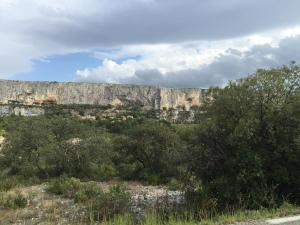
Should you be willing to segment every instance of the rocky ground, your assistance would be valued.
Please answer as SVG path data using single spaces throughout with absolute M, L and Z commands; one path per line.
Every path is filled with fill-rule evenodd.
M 75 204 L 73 200 L 53 195 L 46 192 L 46 184 L 42 184 L 29 187 L 21 188 L 17 188 L 10 191 L 12 193 L 21 193 L 29 198 L 29 200 L 27 208 L 14 210 L 13 209 L 7 210 L 0 210 L 0 224 L 4 225 L 8 224 L 15 225 L 56 224 L 85 224 L 87 211 L 79 204 Z M 178 202 L 182 201 L 182 194 L 178 191 L 169 191 L 166 187 L 148 186 L 144 186 L 138 183 L 130 183 L 128 186 L 128 191 L 132 194 L 133 206 L 132 210 L 138 215 L 142 215 L 145 208 L 155 204 L 162 198 L 166 196 L 173 201 Z M 108 190 L 111 184 L 107 183 L 98 183 L 104 191 Z
M 0 210 L 1 214 L 0 219 L 0 224 L 28 225 L 35 224 L 67 224 L 68 221 L 75 219 L 83 218 L 84 211 L 81 211 L 79 206 L 75 205 L 72 200 L 67 199 L 52 195 L 45 192 L 46 185 L 38 185 L 29 187 L 25 188 L 18 188 L 11 191 L 16 193 L 20 192 L 29 198 L 28 206 L 23 209 L 16 209 Z

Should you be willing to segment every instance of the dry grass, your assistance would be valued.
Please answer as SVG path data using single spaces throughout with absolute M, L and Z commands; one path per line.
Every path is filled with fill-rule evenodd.
M 33 225 L 37 224 L 50 225 L 56 224 L 65 225 L 80 225 L 84 224 L 91 225 L 132 225 L 132 219 L 129 215 L 119 216 L 111 221 L 93 222 L 89 222 L 88 219 L 89 212 L 80 205 L 76 204 L 72 200 L 53 195 L 46 192 L 46 184 L 45 184 L 13 189 L 5 194 L 11 194 L 20 193 L 24 195 L 29 199 L 27 207 L 18 209 L 0 209 L 0 225 Z M 167 222 L 162 222 L 153 214 L 149 214 L 145 219 L 144 224 L 159 225 L 163 224 L 168 225 L 192 225 L 196 224 L 203 225 L 207 225 L 230 224 L 236 222 L 268 218 L 295 214 L 300 213 L 300 209 L 296 207 L 287 204 L 278 209 L 270 210 L 265 209 L 254 211 L 241 211 L 230 214 L 225 214 L 209 219 L 196 222 L 194 221 L 178 221 L 172 218 Z M 148 188 L 155 188 L 153 187 L 143 187 L 136 183 L 128 185 L 132 191 L 140 192 Z M 100 184 L 106 187 L 110 186 L 107 184 Z
M 79 211 L 81 210 L 80 206 L 75 205 L 72 200 L 67 199 L 52 195 L 45 192 L 46 185 L 38 185 L 29 187 L 22 188 L 18 188 L 10 190 L 7 194 L 21 193 L 29 198 L 27 207 L 20 209 L 0 209 L 0 224 L 26 225 L 39 224 L 70 224 L 70 221 L 80 219 L 80 217 L 85 218 Z

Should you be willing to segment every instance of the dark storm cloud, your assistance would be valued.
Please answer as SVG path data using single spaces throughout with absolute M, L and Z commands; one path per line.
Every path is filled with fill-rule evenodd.
M 212 63 L 197 70 L 188 70 L 172 73 L 162 74 L 156 70 L 151 70 L 137 71 L 135 76 L 121 81 L 123 83 L 146 84 L 157 85 L 168 87 L 200 87 L 205 88 L 211 86 L 221 86 L 228 82 L 228 80 L 234 80 L 253 73 L 256 69 L 261 68 L 277 67 L 288 63 L 293 60 L 299 63 L 300 61 L 300 36 L 295 37 L 285 38 L 280 42 L 278 47 L 273 47 L 269 45 L 257 45 L 251 48 L 249 51 L 243 52 L 233 49 L 227 50 L 227 53 L 220 56 Z
M 39 40 L 51 41 L 56 43 L 78 48 L 87 47 L 105 47 L 129 44 L 181 42 L 195 40 L 211 40 L 231 38 L 282 27 L 288 27 L 300 23 L 300 0 L 142 0 L 128 0 L 120 1 L 112 0 L 95 2 L 93 13 L 80 14 L 70 13 L 67 15 L 53 11 L 50 18 L 46 17 L 39 20 L 34 20 L 23 21 L 23 31 L 30 35 L 38 37 Z M 100 13 L 104 6 L 109 8 L 105 14 Z M 99 7 L 99 14 L 96 12 Z M 83 7 L 82 12 L 86 11 Z M 98 4 L 102 2 L 106 4 Z M 110 4 L 115 6 L 110 7 Z

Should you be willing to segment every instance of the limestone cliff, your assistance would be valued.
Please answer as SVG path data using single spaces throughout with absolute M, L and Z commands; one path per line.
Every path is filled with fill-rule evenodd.
M 1 152 L 5 139 L 3 136 L 0 136 L 0 155 L 1 157 Z
M 109 105 L 114 106 L 136 106 L 145 109 L 163 110 L 180 108 L 180 109 L 189 111 L 192 106 L 200 106 L 205 96 L 205 90 L 199 89 L 188 89 L 162 88 L 154 86 L 123 85 L 113 84 L 85 83 L 80 83 L 70 82 L 66 83 L 54 82 L 31 82 L 7 80 L 0 80 L 0 104 L 3 105 L 15 104 L 26 105 L 47 105 L 51 104 L 66 105 L 76 104 L 81 105 L 101 105 L 105 106 Z M 9 108 L 1 110 L 10 110 Z M 34 110 L 32 113 L 35 114 Z

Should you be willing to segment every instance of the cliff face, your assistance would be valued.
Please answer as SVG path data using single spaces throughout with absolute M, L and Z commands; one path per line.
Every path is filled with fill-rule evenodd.
M 4 80 L 0 80 L 0 104 L 4 105 L 9 104 L 34 105 L 46 105 L 50 104 L 67 105 L 73 104 L 84 105 L 82 104 L 92 105 L 131 106 L 135 106 L 147 109 L 163 110 L 180 108 L 189 111 L 192 106 L 200 106 L 205 96 L 205 90 L 199 89 L 185 89 L 163 88 L 152 86 L 125 85 L 109 84 L 85 83 L 69 83 L 47 82 L 31 82 Z

